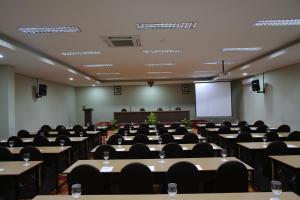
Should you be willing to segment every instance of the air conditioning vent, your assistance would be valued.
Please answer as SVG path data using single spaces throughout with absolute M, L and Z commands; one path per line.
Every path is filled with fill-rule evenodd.
M 141 46 L 141 42 L 139 36 L 104 36 L 106 37 L 102 37 L 102 38 L 106 44 L 110 47 L 139 47 Z

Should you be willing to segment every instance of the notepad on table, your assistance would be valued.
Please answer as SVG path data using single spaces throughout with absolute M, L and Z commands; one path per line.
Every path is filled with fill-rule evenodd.
M 116 148 L 116 151 L 125 151 L 125 148 Z
M 194 165 L 196 166 L 198 170 L 203 170 L 203 168 L 199 165 Z
M 113 166 L 103 166 L 100 170 L 100 172 L 112 172 L 113 168 Z
M 155 171 L 155 166 L 152 165 L 150 166 L 147 167 L 152 171 Z

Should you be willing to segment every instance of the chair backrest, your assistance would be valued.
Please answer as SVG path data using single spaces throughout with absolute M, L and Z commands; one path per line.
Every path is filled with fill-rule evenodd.
M 50 146 L 50 143 L 47 137 L 40 135 L 38 135 L 34 137 L 33 144 L 35 146 Z
M 140 134 L 149 135 L 149 129 L 144 127 L 140 127 L 137 131 L 137 134 Z
M 117 134 L 113 134 L 115 135 L 111 135 L 108 140 L 107 143 L 108 144 L 113 145 L 117 145 L 118 143 L 118 138 L 121 138 L 122 140 L 122 144 L 124 141 L 124 139 L 121 135 Z
M 160 123 L 157 123 L 156 125 L 156 129 L 159 130 L 161 128 L 165 128 L 164 124 Z
M 182 143 L 187 144 L 194 143 L 198 143 L 199 141 L 198 136 L 196 134 L 192 133 L 188 133 L 184 135 L 182 139 Z
M 265 124 L 262 120 L 258 120 L 254 122 L 253 126 L 258 127 Z
M 180 127 L 180 126 L 176 128 L 175 133 L 177 135 L 184 135 L 188 133 L 188 131 L 186 127 Z
M 290 128 L 288 125 L 284 124 L 285 125 L 280 125 L 277 130 L 277 132 L 290 132 L 291 129 Z
M 70 136 L 70 132 L 66 129 L 62 129 L 58 131 L 58 135 L 61 135 Z M 77 129 L 77 131 L 78 131 L 78 130 Z
M 181 111 L 181 108 L 180 107 L 176 107 L 175 110 L 177 111 Z
M 58 131 L 62 129 L 66 129 L 65 126 L 61 125 L 58 125 L 55 130 L 58 132 Z
M 247 132 L 241 132 L 241 133 L 237 135 L 236 140 L 238 142 L 251 142 L 253 138 L 252 137 L 251 133 Z
M 127 109 L 123 108 L 122 110 L 121 108 L 121 112 L 127 112 Z
M 122 194 L 149 194 L 153 193 L 153 180 L 151 171 L 146 165 L 139 163 L 130 163 L 123 167 L 121 171 L 120 178 L 120 190 Z
M 39 135 L 47 137 L 49 136 L 49 132 L 44 129 L 40 129 L 36 134 L 37 135 Z
M 146 123 L 141 123 L 139 126 L 139 128 L 144 128 L 149 129 L 149 125 Z
M 160 137 L 162 138 L 162 142 L 163 144 L 167 144 L 170 143 L 175 142 L 175 140 L 173 136 L 169 133 L 163 133 Z
M 259 125 L 256 130 L 257 133 L 266 133 L 268 129 L 268 128 L 269 127 L 264 124 L 260 125 Z
M 289 140 L 287 141 L 300 141 L 300 132 L 298 131 L 294 131 L 289 134 L 287 139 Z
M 222 125 L 229 127 L 233 126 L 232 125 L 230 121 L 225 121 L 221 123 L 223 124 Z
M 133 159 L 144 159 L 151 158 L 151 152 L 148 146 L 142 143 L 137 143 L 133 145 L 132 145 L 129 150 L 129 157 Z
M 148 139 L 147 135 L 143 134 L 139 134 L 137 135 L 133 138 L 133 142 L 134 144 L 139 143 L 148 144 L 149 142 L 149 137 Z
M 86 131 L 93 131 L 97 130 L 97 126 L 92 124 L 90 124 L 89 126 L 88 124 Z
M 64 135 L 60 135 L 58 136 L 57 136 L 55 140 L 55 144 L 56 146 L 60 146 L 60 141 L 63 140 L 64 140 L 64 146 L 72 146 L 72 144 L 71 140 L 68 136 Z
M 9 137 L 7 141 L 7 145 L 9 146 L 9 141 L 13 141 L 14 143 L 14 145 L 12 146 L 17 147 L 23 147 L 24 145 L 24 144 L 21 138 L 17 136 L 13 136 Z
M 158 108 L 157 111 L 163 111 L 163 109 L 162 108 Z
M 197 144 L 193 147 L 192 152 L 193 157 L 214 157 L 214 151 L 212 145 L 206 142 L 202 142 Z
M 79 165 L 72 170 L 68 176 L 68 180 L 69 194 L 71 191 L 71 186 L 74 184 L 81 184 L 81 194 L 85 195 L 102 194 L 104 191 L 104 178 L 100 170 L 93 166 L 87 165 Z
M 51 126 L 47 125 L 44 125 L 39 129 L 44 130 L 48 132 L 52 131 L 52 130 Z
M 216 184 L 215 187 L 216 192 L 222 193 L 237 192 L 248 192 L 248 173 L 247 169 L 244 164 L 238 161 L 227 161 L 219 166 L 216 172 L 215 179 Z
M 86 131 L 87 130 L 81 129 L 83 130 L 78 130 L 74 131 L 74 135 L 71 136 L 79 137 L 82 136 L 83 137 L 87 137 L 88 135 Z M 66 136 L 70 136 L 72 135 L 70 134 Z M 66 134 L 68 134 L 67 132 Z
M 158 132 L 160 136 L 161 135 L 165 133 L 168 133 L 168 129 L 164 127 L 160 128 L 158 128 Z
M 22 138 L 26 138 L 30 137 L 30 133 L 26 130 L 19 130 L 17 134 L 18 137 Z
M 239 121 L 238 123 L 238 127 L 247 126 L 248 126 L 248 122 L 246 121 Z
M 76 131 L 80 131 L 84 129 L 83 128 L 81 125 L 78 124 L 73 126 L 73 129 L 76 133 Z
M 94 153 L 94 159 L 103 159 L 103 152 L 108 151 L 109 153 L 109 159 L 113 159 L 116 158 L 116 152 L 115 148 L 110 145 L 106 144 L 103 144 L 99 146 Z
M 248 126 L 241 126 L 240 128 L 240 132 L 246 132 L 251 133 L 252 132 L 250 127 Z
M 179 126 L 180 128 L 180 124 L 178 123 L 172 123 L 170 127 L 170 129 L 175 129 L 176 130 Z
M 23 159 L 23 154 L 25 153 L 29 153 L 30 155 L 30 160 L 33 161 L 39 161 L 43 160 L 43 157 L 41 151 L 37 148 L 33 146 L 27 146 L 23 147 L 20 151 L 20 159 L 23 160 L 22 157 Z
M 14 160 L 13 157 L 13 155 L 10 150 L 5 147 L 1 146 L 0 147 L 0 161 L 10 161 Z
M 216 127 L 215 123 L 211 122 L 208 122 L 205 127 L 206 128 L 215 128 Z
M 140 112 L 145 112 L 145 108 L 140 108 Z
M 163 148 L 163 149 L 165 152 L 165 157 L 168 158 L 181 158 L 183 155 L 183 149 L 179 144 L 175 143 L 170 143 L 166 144 Z
M 184 193 L 198 193 L 199 191 L 199 172 L 196 166 L 193 164 L 189 162 L 177 162 L 170 167 L 166 175 L 166 182 L 169 183 L 176 183 L 177 185 L 177 192 L 181 194 Z
M 274 131 L 269 131 L 271 132 L 267 132 L 265 135 L 265 136 L 267 139 L 267 141 L 274 141 L 279 140 L 279 135 Z
M 226 126 L 222 126 L 218 129 L 218 133 L 221 134 L 230 134 L 231 132 L 231 131 L 230 127 Z

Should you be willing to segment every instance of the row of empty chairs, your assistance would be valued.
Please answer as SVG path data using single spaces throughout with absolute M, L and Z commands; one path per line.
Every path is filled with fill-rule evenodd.
M 133 132 L 125 128 L 121 128 L 118 130 L 118 134 L 123 135 L 134 135 L 141 134 L 150 135 L 150 132 L 148 128 L 140 127 L 135 133 L 131 133 Z M 170 132 L 171 133 L 175 135 L 183 135 L 188 133 L 189 132 L 187 128 L 185 127 L 177 127 L 174 132 Z M 163 128 L 158 128 L 157 131 L 158 134 L 161 135 L 165 133 L 169 133 L 169 131 L 167 128 L 165 128 L 161 127 Z M 155 134 L 157 133 L 153 133 L 151 134 Z
M 147 110 L 144 108 L 140 108 L 139 110 L 140 112 L 144 112 Z M 175 110 L 176 111 L 181 111 L 181 108 L 180 107 L 176 107 Z M 121 111 L 122 112 L 127 112 L 127 109 L 126 108 L 122 108 Z M 163 108 L 159 107 L 158 109 L 157 107 L 157 111 L 163 111 Z

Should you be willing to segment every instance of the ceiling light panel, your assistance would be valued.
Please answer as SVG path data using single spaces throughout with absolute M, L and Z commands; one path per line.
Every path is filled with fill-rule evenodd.
M 79 32 L 81 31 L 79 27 L 75 26 L 57 26 L 55 27 L 24 27 L 18 28 L 18 30 L 24 33 L 29 34 L 33 34 L 50 33 L 70 33 Z
M 277 52 L 276 52 L 272 54 L 267 58 L 269 59 L 273 59 L 287 53 L 287 51 L 286 50 L 282 50 Z
M 86 64 L 88 65 L 84 65 L 84 67 L 111 67 L 114 65 L 112 64 Z
M 138 23 L 136 24 L 136 28 L 139 30 L 147 30 L 164 29 L 168 29 L 166 30 L 173 29 L 195 29 L 198 23 L 196 22 L 181 22 L 179 23 Z
M 16 50 L 16 47 L 8 42 L 5 41 L 0 39 L 0 46 L 2 46 L 11 50 Z
M 115 77 L 113 78 L 105 78 L 105 80 L 124 80 L 126 78 L 118 78 L 120 77 L 116 78 Z
M 93 55 L 97 55 L 102 53 L 99 51 L 78 51 L 76 52 L 65 52 L 61 53 L 62 55 L 67 56 L 82 56 Z
M 4 57 L 1 53 L 0 56 L 0 58 L 3 58 Z
M 177 64 L 175 63 L 155 63 L 153 64 L 145 64 L 145 67 L 163 67 L 174 66 Z
M 85 76 L 83 77 L 87 80 L 91 80 L 91 78 L 87 76 Z
M 239 69 L 242 70 L 240 71 L 245 70 L 251 67 L 251 66 L 252 65 L 248 64 L 243 66 Z
M 149 54 L 165 54 L 172 53 L 179 54 L 183 53 L 183 49 L 147 49 L 142 51 L 144 52 L 142 53 Z
M 72 81 L 75 79 L 72 77 L 70 77 L 69 80 Z
M 147 74 L 171 74 L 173 72 L 147 72 Z
M 120 75 L 122 73 L 97 73 L 97 75 Z
M 247 52 L 258 51 L 262 49 L 261 47 L 247 47 L 243 48 L 223 48 L 222 51 L 225 52 Z
M 44 57 L 40 58 L 41 61 L 50 65 L 53 65 L 54 67 L 55 63 L 54 62 L 46 58 L 42 58 Z
M 299 26 L 300 24 L 300 19 L 272 19 L 270 20 L 257 20 L 254 25 L 255 26 Z
M 69 68 L 67 70 L 71 73 L 76 75 L 78 73 L 74 70 Z
M 222 64 L 222 61 L 211 61 L 207 62 L 203 63 L 203 64 L 212 65 L 218 65 Z M 234 64 L 237 62 L 229 61 L 224 61 L 224 64 L 231 65 L 229 64 Z

